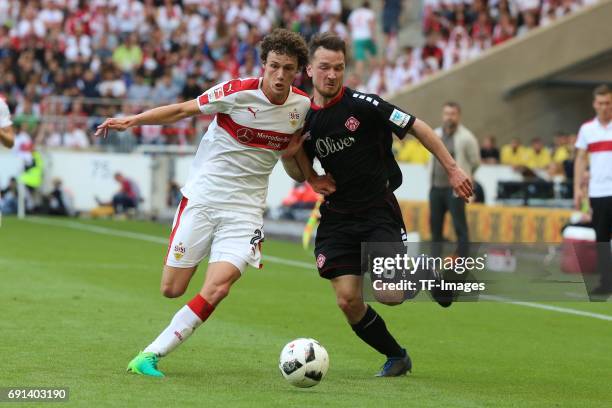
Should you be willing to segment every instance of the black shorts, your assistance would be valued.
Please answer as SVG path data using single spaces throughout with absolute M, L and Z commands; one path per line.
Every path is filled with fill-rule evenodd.
M 399 205 L 393 193 L 387 193 L 380 201 L 362 210 L 351 212 L 345 212 L 334 210 L 325 203 L 320 206 L 321 218 L 316 237 L 314 254 L 320 276 L 329 279 L 344 275 L 361 275 L 364 268 L 361 247 L 362 242 L 373 242 L 398 243 L 387 248 L 391 251 L 388 255 L 392 256 L 404 245 L 405 237 L 405 227 Z

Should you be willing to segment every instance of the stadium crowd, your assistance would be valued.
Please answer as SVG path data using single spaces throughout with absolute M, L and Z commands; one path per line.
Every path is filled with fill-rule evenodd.
M 404 6 L 403 0 L 383 0 L 380 21 L 367 2 L 351 10 L 339 0 L 142 0 L 41 0 L 33 1 L 3 0 L 0 4 L 0 93 L 11 107 L 17 132 L 16 151 L 27 153 L 34 143 L 47 147 L 88 148 L 94 143 L 161 144 L 193 144 L 212 118 L 198 119 L 197 123 L 186 121 L 174 127 L 147 126 L 123 135 L 113 135 L 110 142 L 91 139 L 91 131 L 104 117 L 132 113 L 152 104 L 160 104 L 193 98 L 215 83 L 235 77 L 258 76 L 261 70 L 257 42 L 275 27 L 285 27 L 300 32 L 307 40 L 318 31 L 335 31 L 352 44 L 353 68 L 347 84 L 361 91 L 382 94 L 479 55 L 484 50 L 553 20 L 595 0 L 465 0 L 426 0 L 423 15 L 424 46 L 399 48 L 397 36 Z M 297 85 L 309 90 L 308 79 L 302 75 Z M 384 33 L 384 39 L 377 41 L 378 32 Z M 384 53 L 376 48 L 384 44 Z

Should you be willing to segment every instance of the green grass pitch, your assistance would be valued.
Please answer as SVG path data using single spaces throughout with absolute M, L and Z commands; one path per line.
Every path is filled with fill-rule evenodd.
M 412 302 L 397 307 L 375 306 L 398 341 L 409 349 L 414 363 L 413 374 L 401 378 L 379 379 L 372 377 L 384 360 L 355 336 L 337 308 L 329 282 L 319 278 L 314 268 L 291 266 L 264 259 L 264 270 L 249 269 L 215 313 L 186 343 L 160 363 L 167 377 L 161 380 L 126 374 L 125 367 L 131 358 L 157 336 L 178 309 L 200 289 L 204 268 L 196 273 L 185 296 L 169 300 L 159 294 L 159 280 L 170 226 L 141 222 L 77 221 L 38 219 L 20 220 L 4 217 L 0 235 L 0 386 L 69 386 L 71 399 L 60 406 L 113 407 L 145 406 L 150 407 L 192 406 L 209 407 L 425 407 L 612 406 L 612 321 L 494 302 L 462 303 L 445 310 L 430 302 Z M 295 389 L 283 380 L 277 367 L 279 353 L 284 344 L 297 337 L 314 337 L 326 347 L 330 356 L 330 371 L 321 384 L 311 389 Z M 269 240 L 264 245 L 264 255 L 314 264 L 312 255 L 295 244 Z M 612 316 L 611 303 L 565 303 L 560 306 Z M 108 235 L 108 231 L 132 231 L 142 235 Z

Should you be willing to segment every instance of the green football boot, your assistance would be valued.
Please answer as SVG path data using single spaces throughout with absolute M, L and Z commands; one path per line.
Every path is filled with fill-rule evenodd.
M 127 367 L 127 371 L 142 375 L 150 376 L 155 377 L 164 377 L 163 373 L 157 369 L 158 358 L 156 354 L 152 352 L 140 352 L 135 358 L 131 360 Z

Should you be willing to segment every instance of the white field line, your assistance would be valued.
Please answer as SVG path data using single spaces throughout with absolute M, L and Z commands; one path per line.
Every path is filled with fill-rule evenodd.
M 540 309 L 562 313 L 575 315 L 589 317 L 601 320 L 612 321 L 612 316 L 569 308 L 549 305 L 522 301 L 518 301 L 503 297 L 499 296 L 485 295 L 480 295 L 479 297 L 484 299 L 508 303 L 515 305 L 533 308 Z
M 106 235 L 128 238 L 167 245 L 168 240 L 163 238 L 151 235 L 126 231 L 80 223 L 75 221 L 55 220 L 45 218 L 29 217 L 24 220 L 29 222 L 68 228 Z M 593 318 L 608 321 L 612 321 L 612 316 L 608 315 L 583 311 L 576 309 L 555 306 L 530 302 L 518 301 L 500 296 L 480 295 L 481 299 L 496 301 L 521 306 L 561 313 Z M 263 256 L 264 260 L 274 263 L 290 266 L 298 267 L 310 270 L 314 270 L 314 264 L 266 255 Z
M 64 221 L 35 217 L 29 217 L 24 220 L 26 221 L 41 224 L 68 228 L 90 232 L 106 235 L 115 236 L 168 245 L 168 239 L 152 235 L 114 229 L 86 224 L 74 221 Z M 264 261 L 303 268 L 310 270 L 314 270 L 314 263 L 305 262 L 281 258 L 263 254 Z

